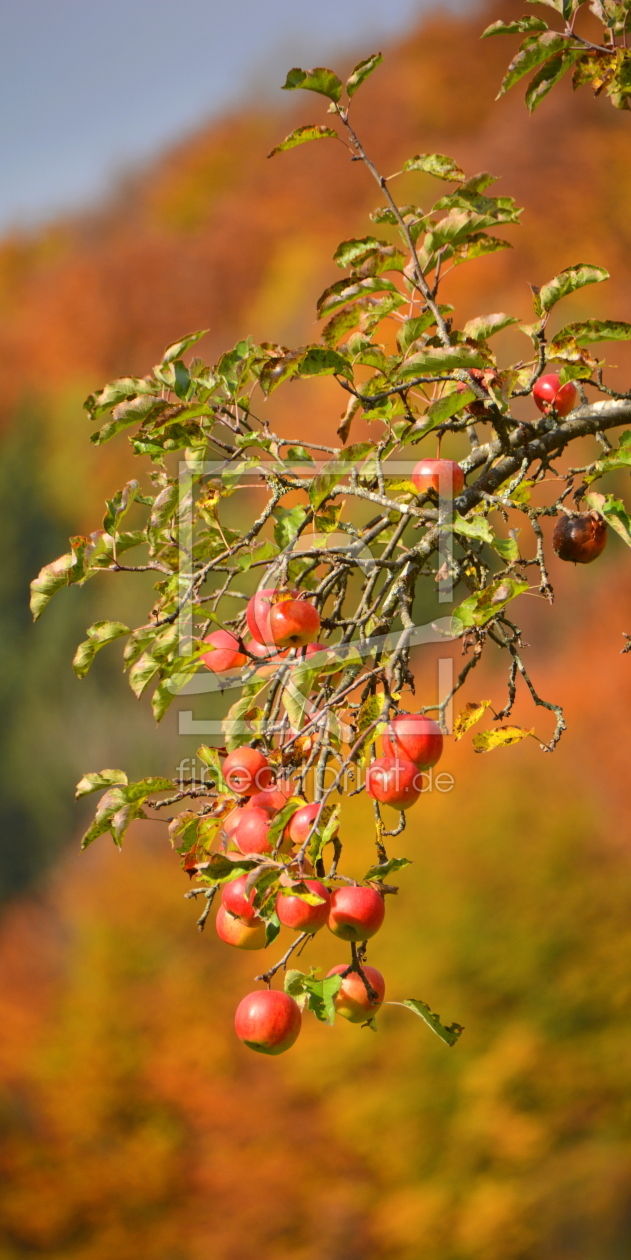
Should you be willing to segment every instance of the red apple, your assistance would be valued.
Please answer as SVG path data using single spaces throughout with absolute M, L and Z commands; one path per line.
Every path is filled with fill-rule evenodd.
M 438 763 L 443 750 L 443 735 L 437 723 L 430 718 L 420 714 L 399 714 L 389 722 L 382 740 L 384 755 L 391 758 L 400 758 L 411 761 L 420 769 L 428 769 Z
M 273 850 L 267 838 L 267 834 L 271 823 L 271 815 L 267 810 L 255 808 L 244 809 L 233 837 L 238 848 L 242 854 L 257 853 L 269 853 Z
M 289 651 L 280 652 L 274 651 L 274 645 L 268 646 L 258 643 L 253 638 L 247 642 L 246 646 L 255 657 L 264 658 L 264 663 L 258 666 L 256 671 L 259 676 L 265 678 L 272 677 L 277 671 L 280 664 L 282 664 Z
M 332 894 L 328 922 L 329 929 L 340 939 L 357 942 L 365 940 L 373 936 L 382 925 L 385 915 L 384 898 L 373 888 L 366 886 L 356 886 L 348 885 L 337 890 Z
M 311 905 L 296 896 L 279 892 L 276 901 L 276 912 L 279 919 L 282 924 L 298 932 L 306 932 L 313 934 L 324 926 L 327 922 L 331 900 L 329 892 L 323 884 L 316 880 L 305 880 L 305 886 L 309 892 L 321 898 L 321 902 L 316 905 Z
M 265 646 L 268 651 L 273 650 L 275 645 L 270 628 L 270 612 L 272 604 L 279 598 L 279 591 L 275 588 L 265 588 L 256 592 L 249 601 L 246 610 L 246 619 L 248 627 L 253 639 L 260 644 Z M 249 648 L 254 652 L 253 646 Z
M 272 780 L 272 771 L 267 758 L 261 751 L 244 745 L 229 754 L 223 764 L 223 775 L 229 789 L 239 796 L 251 796 L 267 788 Z
M 223 821 L 222 828 L 225 835 L 230 839 L 233 837 L 243 815 L 243 807 L 235 807 L 227 816 Z
M 382 1004 L 385 994 L 385 980 L 378 970 L 364 964 L 362 969 L 372 988 L 378 995 L 378 1001 L 371 1000 L 361 976 L 356 972 L 350 972 L 344 978 L 341 986 L 334 998 L 335 1011 L 353 1023 L 362 1023 L 374 1016 Z M 348 971 L 348 964 L 341 964 L 328 971 L 327 978 Z
M 237 667 L 241 667 L 247 663 L 247 658 L 240 649 L 239 639 L 229 631 L 219 629 L 207 636 L 203 641 L 211 645 L 212 650 L 200 657 L 201 662 L 211 671 L 218 674 Z
M 411 479 L 418 493 L 423 494 L 433 490 L 443 498 L 454 498 L 462 493 L 465 483 L 464 473 L 459 464 L 451 460 L 426 458 L 419 461 L 413 470 Z
M 301 1011 L 295 1000 L 287 994 L 278 990 L 258 990 L 248 995 L 240 1002 L 235 1015 L 235 1030 L 238 1038 L 251 1049 L 267 1055 L 278 1055 L 283 1053 L 295 1043 L 301 1028 Z
M 552 373 L 539 377 L 533 388 L 533 398 L 538 409 L 545 414 L 553 410 L 561 417 L 565 416 L 575 408 L 578 396 L 578 392 L 574 382 L 570 381 L 561 386 L 558 374 Z
M 376 759 L 368 768 L 366 775 L 366 790 L 368 794 L 381 803 L 390 805 L 400 810 L 405 810 L 418 801 L 422 788 L 422 773 L 414 763 L 406 759 L 385 756 Z
M 285 837 L 295 845 L 302 845 L 311 831 L 312 826 L 318 815 L 321 807 L 319 802 L 314 802 L 300 807 L 292 816 L 285 829 Z
M 561 515 L 556 523 L 553 535 L 553 548 L 561 560 L 585 564 L 590 563 L 602 553 L 607 541 L 607 524 L 605 518 L 596 510 L 585 513 L 579 513 L 571 516 Z
M 266 943 L 266 937 L 265 924 L 259 920 L 250 924 L 232 914 L 221 904 L 218 909 L 215 924 L 218 935 L 225 942 L 238 948 L 249 950 L 256 950 L 264 948 Z
M 270 607 L 269 622 L 273 640 L 279 648 L 294 648 L 306 645 L 316 640 L 320 629 L 320 615 L 313 605 L 304 599 L 280 599 Z
M 255 888 L 250 889 L 250 894 L 246 897 L 245 887 L 248 875 L 244 874 L 224 885 L 222 890 L 221 901 L 224 908 L 236 917 L 247 923 L 255 922 L 260 923 L 255 908 L 252 903 L 255 895 Z
M 244 807 L 245 809 L 256 808 L 264 809 L 273 814 L 277 812 L 284 807 L 289 799 L 290 793 L 286 792 L 277 784 L 276 785 L 263 791 L 257 793 L 250 798 Z

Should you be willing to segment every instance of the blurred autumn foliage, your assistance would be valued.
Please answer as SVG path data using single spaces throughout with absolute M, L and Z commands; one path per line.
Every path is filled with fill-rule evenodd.
M 552 571 L 558 601 L 553 610 L 534 597 L 526 620 L 542 693 L 565 704 L 570 728 L 552 759 L 530 742 L 481 757 L 451 740 L 444 762 L 457 781 L 452 794 L 426 793 L 404 839 L 413 861 L 370 958 L 386 974 L 389 998 L 415 995 L 467 1028 L 459 1046 L 449 1051 L 406 1010 L 385 1007 L 378 1036 L 340 1022 L 335 1034 L 310 1019 L 291 1057 L 261 1061 L 236 1044 L 230 1023 L 236 995 L 249 991 L 254 966 L 216 939 L 212 925 L 199 937 L 179 866 L 158 832 L 137 824 L 122 857 L 104 844 L 81 858 L 65 855 L 45 886 L 5 908 L 0 946 L 0 1260 L 39 1255 L 55 1260 L 249 1260 L 440 1260 L 622 1260 L 631 1250 L 631 890 L 627 784 L 631 662 L 618 654 L 631 621 L 627 552 L 615 537 L 594 571 Z M 28 578 L 60 549 L 59 536 L 97 525 L 103 498 L 131 474 L 123 440 L 95 456 L 79 404 L 86 392 L 115 373 L 143 373 L 170 340 L 200 325 L 211 328 L 207 358 L 244 334 L 287 341 L 310 336 L 316 293 L 333 278 L 332 251 L 342 237 L 366 233 L 374 192 L 337 146 L 315 145 L 267 163 L 265 154 L 291 126 L 317 119 L 307 102 L 289 116 L 251 109 L 200 132 L 122 189 L 110 206 L 0 245 L 0 408 L 4 433 L 0 505 L 6 560 L 0 575 L 3 724 L 0 743 L 3 892 L 37 879 L 78 825 L 64 803 L 81 771 L 112 763 L 142 774 L 150 751 L 160 748 L 166 772 L 190 749 L 169 724 L 159 736 L 117 680 L 118 664 L 103 653 L 90 680 L 75 682 L 68 661 L 84 625 L 99 614 L 99 592 L 75 591 L 32 632 L 25 611 Z M 477 42 L 486 22 L 518 16 L 522 7 L 505 0 L 467 19 L 433 18 L 392 51 L 356 110 L 373 154 L 389 172 L 410 151 L 449 151 L 469 172 L 489 168 L 527 210 L 513 249 L 484 262 L 484 303 L 475 264 L 456 273 L 451 289 L 464 315 L 504 309 L 529 318 L 529 287 L 579 259 L 607 266 L 614 279 L 589 293 L 590 314 L 629 318 L 631 137 L 626 116 L 564 86 L 530 120 L 518 96 L 493 103 L 507 56 L 503 41 Z M 335 428 L 326 381 L 283 402 L 279 423 Z M 477 675 L 472 699 L 499 694 L 503 679 Z M 347 813 L 351 844 L 361 841 L 365 803 Z M 418 657 L 419 689 L 434 687 L 431 655 Z M 581 294 L 565 303 L 565 320 L 581 317 Z M 515 719 L 533 724 L 527 705 Z

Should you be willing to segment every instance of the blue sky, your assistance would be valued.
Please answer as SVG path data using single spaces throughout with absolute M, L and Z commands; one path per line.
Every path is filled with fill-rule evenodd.
M 314 65 L 342 50 L 365 56 L 381 42 L 397 37 L 432 5 L 432 0 L 236 0 L 225 3 L 209 0 L 41 0 L 0 0 L 0 149 L 3 173 L 0 183 L 0 231 L 35 224 L 61 211 L 87 205 L 110 186 L 120 173 L 147 159 L 203 121 L 258 90 L 275 100 L 282 69 L 295 64 Z M 440 0 L 439 8 L 471 8 L 471 0 Z

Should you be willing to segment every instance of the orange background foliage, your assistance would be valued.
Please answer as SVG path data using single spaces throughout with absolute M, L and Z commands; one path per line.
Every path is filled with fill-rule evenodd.
M 528 658 L 541 693 L 565 704 L 570 729 L 552 759 L 530 742 L 481 757 L 451 739 L 443 762 L 457 780 L 452 794 L 426 793 L 397 849 L 413 858 L 369 959 L 386 974 L 389 997 L 418 996 L 467 1029 L 460 1043 L 449 1051 L 406 1010 L 385 1008 L 378 1035 L 342 1023 L 330 1030 L 309 1017 L 294 1051 L 279 1061 L 258 1058 L 235 1043 L 231 1013 L 258 967 L 217 940 L 211 923 L 200 937 L 179 865 L 158 830 L 137 824 L 121 857 L 103 841 L 83 857 L 65 856 L 45 889 L 5 910 L 0 944 L 0 1260 L 38 1254 L 53 1260 L 251 1260 L 440 1260 L 620 1260 L 631 1248 L 631 1037 L 631 895 L 627 784 L 631 662 L 618 654 L 631 620 L 627 552 L 613 537 L 601 562 L 585 572 L 552 565 L 557 604 L 523 598 Z M 95 455 L 78 404 L 83 394 L 115 373 L 145 372 L 167 342 L 198 325 L 211 327 L 209 356 L 243 334 L 289 341 L 312 338 L 314 297 L 335 275 L 330 256 L 339 239 L 371 230 L 365 213 L 379 200 L 361 172 L 326 143 L 267 162 L 264 155 L 293 124 L 318 120 L 315 97 L 287 118 L 247 111 L 196 135 L 123 190 L 103 212 L 54 225 L 34 237 L 5 241 L 0 251 L 3 424 L 10 431 L 29 390 L 40 397 L 49 499 L 76 530 L 98 524 L 101 499 L 131 473 L 124 442 Z M 433 19 L 392 52 L 356 104 L 373 155 L 390 172 L 412 151 L 448 151 L 470 172 L 489 168 L 526 209 L 524 228 L 511 234 L 516 250 L 459 270 L 449 293 L 464 318 L 501 308 L 529 318 L 529 288 L 579 259 L 608 266 L 615 279 L 564 304 L 564 321 L 588 313 L 629 319 L 629 121 L 603 103 L 560 89 L 530 121 L 518 94 L 493 105 L 509 41 L 476 42 L 484 22 L 516 12 L 508 2 L 466 21 Z M 328 384 L 278 401 L 279 424 L 332 429 L 338 421 Z M 368 807 L 360 798 L 344 814 L 351 869 L 361 875 Z M 485 665 L 466 698 L 503 697 L 503 677 Z M 433 669 L 418 655 L 419 692 L 430 693 Z M 317 949 L 328 966 L 340 959 L 329 937 Z M 533 724 L 530 706 L 520 701 L 515 720 Z M 173 736 L 165 765 L 180 759 Z

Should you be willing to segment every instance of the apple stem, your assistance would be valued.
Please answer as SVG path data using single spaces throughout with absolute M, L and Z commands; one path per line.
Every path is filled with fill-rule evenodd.
M 361 978 L 370 1001 L 374 1004 L 379 1003 L 379 996 L 370 983 L 362 968 L 361 963 L 365 957 L 367 942 L 363 941 L 358 948 L 356 942 L 351 942 L 352 963 L 349 966 L 342 974 L 342 978 L 355 971 Z

